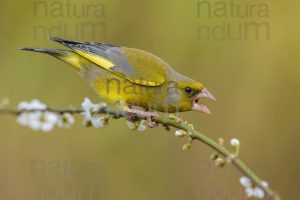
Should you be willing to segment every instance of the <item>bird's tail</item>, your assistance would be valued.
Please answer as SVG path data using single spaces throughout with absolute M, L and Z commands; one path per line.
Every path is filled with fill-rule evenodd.
M 44 53 L 55 57 L 63 61 L 68 64 L 77 69 L 80 69 L 83 65 L 84 60 L 77 54 L 75 52 L 68 50 L 53 49 L 43 48 L 20 48 L 20 50 L 32 51 L 35 52 Z

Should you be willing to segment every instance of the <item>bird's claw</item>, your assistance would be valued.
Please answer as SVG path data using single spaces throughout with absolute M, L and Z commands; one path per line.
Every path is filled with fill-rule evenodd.
M 129 108 L 125 110 L 127 112 L 125 113 L 140 115 L 138 116 L 148 117 L 146 118 L 151 117 L 156 117 L 158 116 L 157 112 L 150 112 L 134 109 Z
M 156 117 L 158 116 L 157 112 L 148 112 L 140 110 L 132 109 L 128 108 L 127 110 L 126 108 L 126 113 L 125 118 L 130 121 L 133 121 L 138 120 L 138 116 L 142 116 L 148 119 L 147 120 L 147 121 L 150 128 L 154 128 L 158 126 L 159 124 L 156 122 L 152 121 L 152 117 Z
M 155 128 L 160 124 L 154 121 L 152 121 L 152 117 L 148 117 L 147 120 L 149 127 L 150 128 Z

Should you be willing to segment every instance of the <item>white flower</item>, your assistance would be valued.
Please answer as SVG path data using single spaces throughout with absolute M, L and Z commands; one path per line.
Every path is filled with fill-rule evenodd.
M 234 138 L 230 140 L 230 142 L 231 146 L 232 146 L 236 147 L 240 145 L 240 141 L 238 139 Z
M 147 128 L 146 127 L 144 124 L 145 120 L 141 120 L 140 122 L 137 130 L 139 131 L 143 131 Z
M 65 113 L 61 115 L 60 115 L 58 120 L 57 123 L 58 126 L 64 128 L 69 128 L 73 125 L 75 121 L 73 115 L 69 113 Z
M 57 122 L 58 118 L 57 114 L 51 112 L 45 111 L 46 112 L 39 111 L 35 111 L 37 112 L 25 113 L 27 112 L 20 114 L 17 120 L 21 125 L 30 127 L 31 129 L 35 130 L 39 130 L 44 132 L 48 132 L 52 130 Z
M 45 111 L 41 111 L 27 112 L 25 111 L 20 114 L 17 119 L 18 123 L 19 123 L 24 126 L 27 126 L 34 130 L 40 130 L 46 132 L 48 132 L 53 129 L 55 125 L 57 122 L 58 118 L 57 114 L 51 112 Z M 44 110 L 48 107 L 47 106 L 36 99 L 34 99 L 29 102 L 20 102 L 18 106 L 18 110 L 28 110 L 26 111 L 33 110 Z
M 96 116 L 92 118 L 91 117 L 91 122 L 94 127 L 97 128 L 103 128 L 105 124 L 105 118 L 102 116 Z
M 95 116 L 95 115 L 93 116 L 87 113 L 85 113 L 85 115 L 83 123 L 85 126 L 89 126 L 91 125 L 96 128 L 103 128 L 105 124 L 105 118 L 102 116 Z
M 58 118 L 57 114 L 51 112 L 45 111 L 47 112 L 35 112 L 30 115 L 31 116 L 31 120 L 29 124 L 29 128 L 30 127 L 35 130 L 40 130 L 46 132 L 48 132 L 52 130 L 57 122 Z
M 22 113 L 18 116 L 17 121 L 17 122 L 23 126 L 27 126 L 29 124 L 30 118 L 30 113 Z
M 84 111 L 90 113 L 97 112 L 108 105 L 104 104 L 106 103 L 96 104 L 92 103 L 90 99 L 86 98 L 85 98 L 82 104 L 82 109 L 83 107 Z
M 178 137 L 183 137 L 187 135 L 188 133 L 186 131 L 182 130 L 176 130 L 175 132 L 175 136 Z
M 133 122 L 127 120 L 126 122 L 129 129 L 134 130 L 136 130 L 138 128 L 137 123 L 133 123 Z
M 84 118 L 83 124 L 87 126 L 89 125 L 93 125 L 96 128 L 100 128 L 104 127 L 105 123 L 105 119 L 104 117 L 99 115 L 99 113 L 96 113 L 99 111 L 105 107 L 106 107 L 106 105 L 105 103 L 101 104 L 93 104 L 90 99 L 86 98 L 85 98 L 82 104 L 82 108 L 84 109 L 84 114 L 83 112 Z
M 144 124 L 145 120 L 141 120 L 139 121 L 134 122 L 130 121 L 127 121 L 127 126 L 128 124 L 129 129 L 134 130 L 143 131 L 147 128 L 146 127 Z
M 33 110 L 31 109 L 43 110 L 47 108 L 47 106 L 39 101 L 40 100 L 34 99 L 32 100 L 30 101 L 32 102 L 20 102 L 18 106 L 18 110 Z
M 251 180 L 247 177 L 243 176 L 244 177 L 240 177 L 240 182 L 243 187 L 244 187 L 247 197 L 254 197 L 259 199 L 263 199 L 264 197 L 264 191 L 260 188 L 254 185 Z M 262 185 L 265 187 L 268 187 L 268 183 L 266 181 L 262 181 Z

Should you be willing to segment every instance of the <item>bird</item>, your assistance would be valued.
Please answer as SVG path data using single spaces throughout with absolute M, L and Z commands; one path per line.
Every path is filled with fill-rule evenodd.
M 121 109 L 129 113 L 133 113 L 147 117 L 158 116 L 158 112 L 167 113 L 173 113 L 189 111 L 196 111 L 208 114 L 211 114 L 210 110 L 201 102 L 204 97 L 215 101 L 216 99 L 203 84 L 184 75 L 176 71 L 166 62 L 157 56 L 146 51 L 122 46 L 118 45 L 95 42 L 84 42 L 74 41 L 57 37 L 50 37 L 50 40 L 54 41 L 68 48 L 68 50 L 43 48 L 20 48 L 23 50 L 42 53 L 50 55 L 62 61 L 76 69 L 79 73 L 88 83 L 104 102 L 117 105 Z

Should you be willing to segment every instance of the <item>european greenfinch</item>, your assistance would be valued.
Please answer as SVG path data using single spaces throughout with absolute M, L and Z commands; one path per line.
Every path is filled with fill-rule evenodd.
M 173 113 L 193 110 L 210 114 L 209 109 L 199 101 L 203 98 L 207 98 L 215 100 L 215 97 L 200 83 L 175 71 L 164 61 L 158 57 L 146 51 L 110 44 L 91 42 L 77 42 L 55 37 L 50 39 L 70 48 L 70 50 L 65 50 L 38 48 L 21 48 L 24 50 L 45 53 L 55 57 L 74 67 L 79 73 L 90 85 L 103 100 L 109 103 L 115 103 L 126 111 L 141 114 L 164 112 Z

